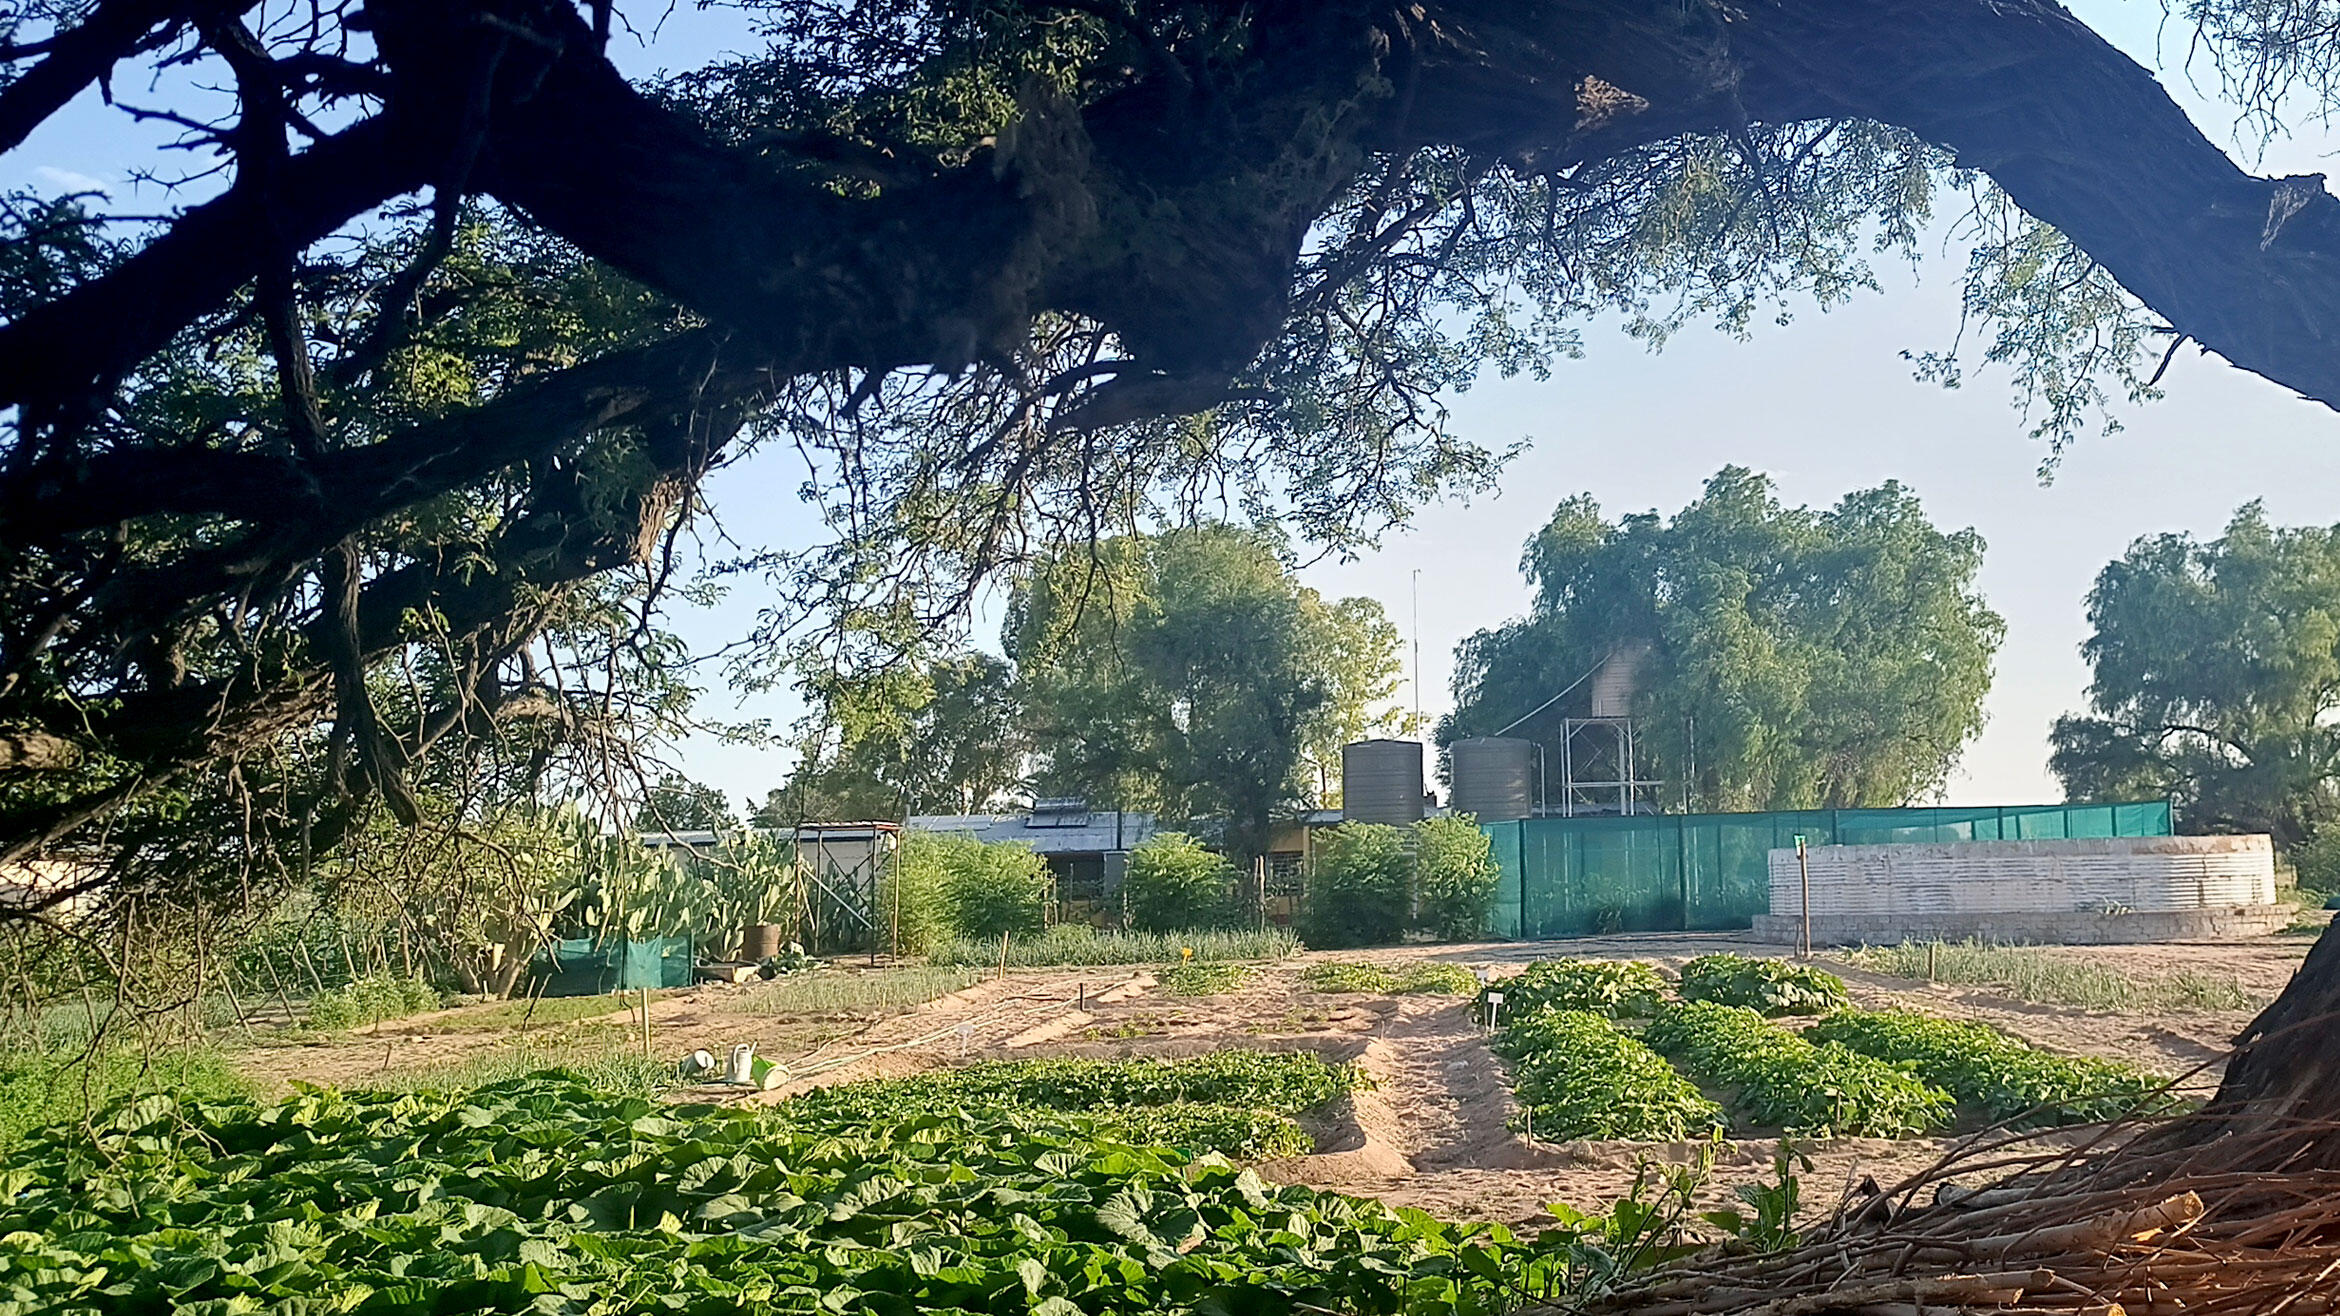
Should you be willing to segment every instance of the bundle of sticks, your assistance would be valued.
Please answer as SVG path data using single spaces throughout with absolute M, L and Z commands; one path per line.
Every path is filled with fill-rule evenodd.
M 1797 1247 L 1769 1253 L 1713 1248 L 1568 1309 L 1614 1316 L 1934 1316 L 1980 1312 L 2074 1316 L 2318 1316 L 2340 1312 L 2340 1170 L 2270 1165 L 2263 1152 L 2301 1145 L 2296 1130 L 2225 1136 L 2202 1142 L 2172 1137 L 2163 1125 L 2077 1149 L 2021 1151 L 2009 1142 L 1971 1146 L 1889 1192 L 1851 1194 L 1832 1219 Z M 1962 1187 L 1978 1177 L 1992 1179 L 1989 1188 Z

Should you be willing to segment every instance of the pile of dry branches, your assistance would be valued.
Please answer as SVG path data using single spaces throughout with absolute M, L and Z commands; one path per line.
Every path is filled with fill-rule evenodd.
M 2053 1150 L 2012 1141 L 1968 1147 L 1886 1194 L 1871 1189 L 1842 1206 L 1827 1227 L 1796 1248 L 1762 1255 L 1717 1250 L 1672 1266 L 1580 1309 L 1640 1316 L 1937 1316 L 1972 1312 L 2085 1314 L 2089 1316 L 2303 1316 L 2340 1311 L 2340 1170 L 2277 1163 L 2294 1158 L 2272 1149 L 2299 1146 L 2299 1128 L 2199 1138 L 2182 1121 L 2112 1134 L 2078 1150 Z M 1980 1190 L 1959 1185 L 1980 1178 L 1997 1182 Z

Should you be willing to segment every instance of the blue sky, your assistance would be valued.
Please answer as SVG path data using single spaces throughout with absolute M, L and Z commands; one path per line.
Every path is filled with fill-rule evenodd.
M 2082 440 L 2044 487 L 2034 476 L 2044 454 L 2013 407 L 2004 376 L 1982 371 L 1956 392 L 1914 382 L 1900 351 L 1942 348 L 1956 334 L 1958 251 L 1917 271 L 1881 266 L 1886 289 L 1824 314 L 1804 309 L 1787 327 L 1761 326 L 1746 343 L 1692 328 L 1657 355 L 1603 325 L 1588 331 L 1584 359 L 1561 364 L 1548 382 L 1491 381 L 1454 400 L 1458 424 L 1492 449 L 1529 437 L 1534 445 L 1508 469 L 1500 496 L 1431 508 L 1363 559 L 1308 567 L 1305 579 L 1328 594 L 1373 596 L 1410 632 L 1414 572 L 1419 570 L 1423 708 L 1443 711 L 1455 641 L 1520 612 L 1528 596 L 1515 568 L 1521 544 L 1561 497 L 1589 491 L 1612 513 L 1678 509 L 1718 467 L 1735 462 L 1771 473 L 1789 502 L 1820 504 L 1891 478 L 1913 487 L 1939 525 L 1976 527 L 1989 544 L 1980 587 L 2008 623 L 1984 735 L 1969 750 L 1945 797 L 1953 802 L 1996 803 L 2056 799 L 2060 794 L 2045 768 L 2044 734 L 2055 716 L 2084 702 L 2083 597 L 2096 571 L 2137 536 L 2175 530 L 2214 536 L 2241 502 L 2263 498 L 2277 523 L 2340 522 L 2340 416 L 2189 348 L 2170 367 L 2164 402 L 2121 410 L 2122 433 Z M 159 137 L 86 99 L 0 163 L 0 186 L 75 187 L 77 177 L 110 185 L 123 209 L 161 208 L 160 196 L 128 193 L 120 182 Z M 745 546 L 803 542 L 815 528 L 794 495 L 802 474 L 776 453 L 725 470 L 710 489 L 729 534 Z M 736 17 L 683 10 L 669 18 L 655 45 L 621 55 L 632 72 L 686 66 L 742 40 Z M 789 763 L 785 750 L 700 743 L 683 747 L 686 770 L 739 798 L 777 787 Z M 2096 0 L 2072 8 L 2132 55 L 2155 64 L 2159 4 Z M 694 644 L 713 646 L 739 637 L 761 600 L 744 585 L 720 608 L 678 619 Z M 2330 140 L 2315 134 L 2240 154 L 2257 172 L 2323 172 Z M 786 695 L 709 691 L 702 710 L 713 718 L 788 721 L 798 710 Z M 2180 75 L 2164 79 L 2213 139 L 2227 141 L 2234 113 Z

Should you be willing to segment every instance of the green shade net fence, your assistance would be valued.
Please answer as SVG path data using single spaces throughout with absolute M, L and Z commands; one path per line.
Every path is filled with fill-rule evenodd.
M 2164 836 L 2173 834 L 2168 801 L 2111 804 L 2015 806 L 1965 806 L 1532 819 L 1484 824 L 1502 870 L 1491 925 L 1497 937 L 1536 939 L 1634 931 L 1724 930 L 1749 927 L 1755 915 L 1769 912 L 1769 853 L 1804 835 L 1810 846 Z

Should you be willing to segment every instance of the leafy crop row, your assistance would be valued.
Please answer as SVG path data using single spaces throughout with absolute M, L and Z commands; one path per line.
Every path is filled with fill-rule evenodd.
M 1468 995 L 1479 986 L 1475 973 L 1457 964 L 1420 961 L 1394 969 L 1383 965 L 1334 961 L 1313 964 L 1302 973 L 1302 982 L 1317 992 L 1339 993 Z
M 1241 984 L 1249 975 L 1249 968 L 1242 963 L 1217 961 L 1188 961 L 1166 967 L 1159 975 L 1159 980 L 1169 995 L 1177 996 L 1208 996 L 1230 991 Z
M 417 979 L 385 974 L 361 977 L 345 985 L 317 993 L 308 1004 L 307 1023 L 312 1028 L 328 1031 L 342 1031 L 384 1020 L 392 1020 L 439 1008 L 441 996 L 430 985 Z
M 1312 1144 L 1290 1116 L 1313 1110 L 1359 1085 L 1361 1077 L 1351 1066 L 1330 1064 L 1313 1053 L 1233 1050 L 1182 1060 L 1102 1060 L 1070 1058 L 982 1062 L 900 1078 L 870 1080 L 815 1090 L 780 1104 L 784 1117 L 809 1127 L 874 1128 L 910 1115 L 994 1120 L 1035 1113 L 1089 1115 L 1120 1139 L 1251 1158 L 1305 1154 Z
M 1645 1035 L 1652 1046 L 1683 1064 L 1692 1076 L 1710 1087 L 1733 1089 L 1735 1104 L 1755 1123 L 1807 1135 L 1909 1136 L 1949 1124 L 1954 1109 L 1950 1096 L 1904 1070 L 1835 1042 L 1814 1043 L 1764 1018 L 1753 1009 L 1694 1000 L 1665 1007 Z
M 2023 1127 L 2106 1120 L 2166 1104 L 2159 1095 L 2166 1081 L 2129 1065 L 2098 1059 L 2060 1056 L 2042 1052 L 1987 1025 L 1939 1018 L 1905 1011 L 1843 1011 L 1815 1025 L 1806 1036 L 1843 1045 L 1861 1053 L 1912 1067 L 1917 1074 L 1996 1121 L 2011 1121 Z
M 1751 958 L 1728 953 L 1703 956 L 1690 960 L 1681 971 L 1681 995 L 1688 1000 L 1751 1008 L 1766 1016 L 1823 1014 L 1849 1005 L 1849 997 L 1842 979 L 1815 967 L 1774 959 Z
M 151 1098 L 122 1109 L 91 1136 L 70 1128 L 41 1136 L 0 1167 L 0 1312 L 473 1313 L 1031 1313 L 1035 1316 L 1314 1310 L 1484 1316 L 1558 1296 L 1572 1263 L 1567 1242 L 1529 1246 L 1497 1226 L 1449 1226 L 1419 1212 L 1264 1182 L 1224 1161 L 1118 1142 L 1069 1122 L 973 1124 L 913 1116 L 869 1131 L 818 1129 L 766 1112 L 609 1097 L 554 1075 L 459 1094 L 358 1097 L 309 1090 L 275 1106 Z
M 1723 1126 L 1723 1112 L 1649 1047 L 1630 1037 L 1597 1012 L 1573 1009 L 1542 1009 L 1501 1027 L 1494 1049 L 1513 1060 L 1517 1095 L 1527 1113 L 1530 1134 L 1551 1141 L 1603 1137 L 1670 1142 L 1706 1136 Z
M 1484 1019 L 1488 991 L 1504 994 L 1497 1018 L 1498 1025 L 1506 1018 L 1525 1018 L 1545 1008 L 1588 1011 L 1609 1018 L 1645 1018 L 1655 1013 L 1667 997 L 1667 984 L 1654 968 L 1642 962 L 1562 959 L 1534 962 L 1518 975 L 1492 983 L 1479 996 L 1481 1015 Z

